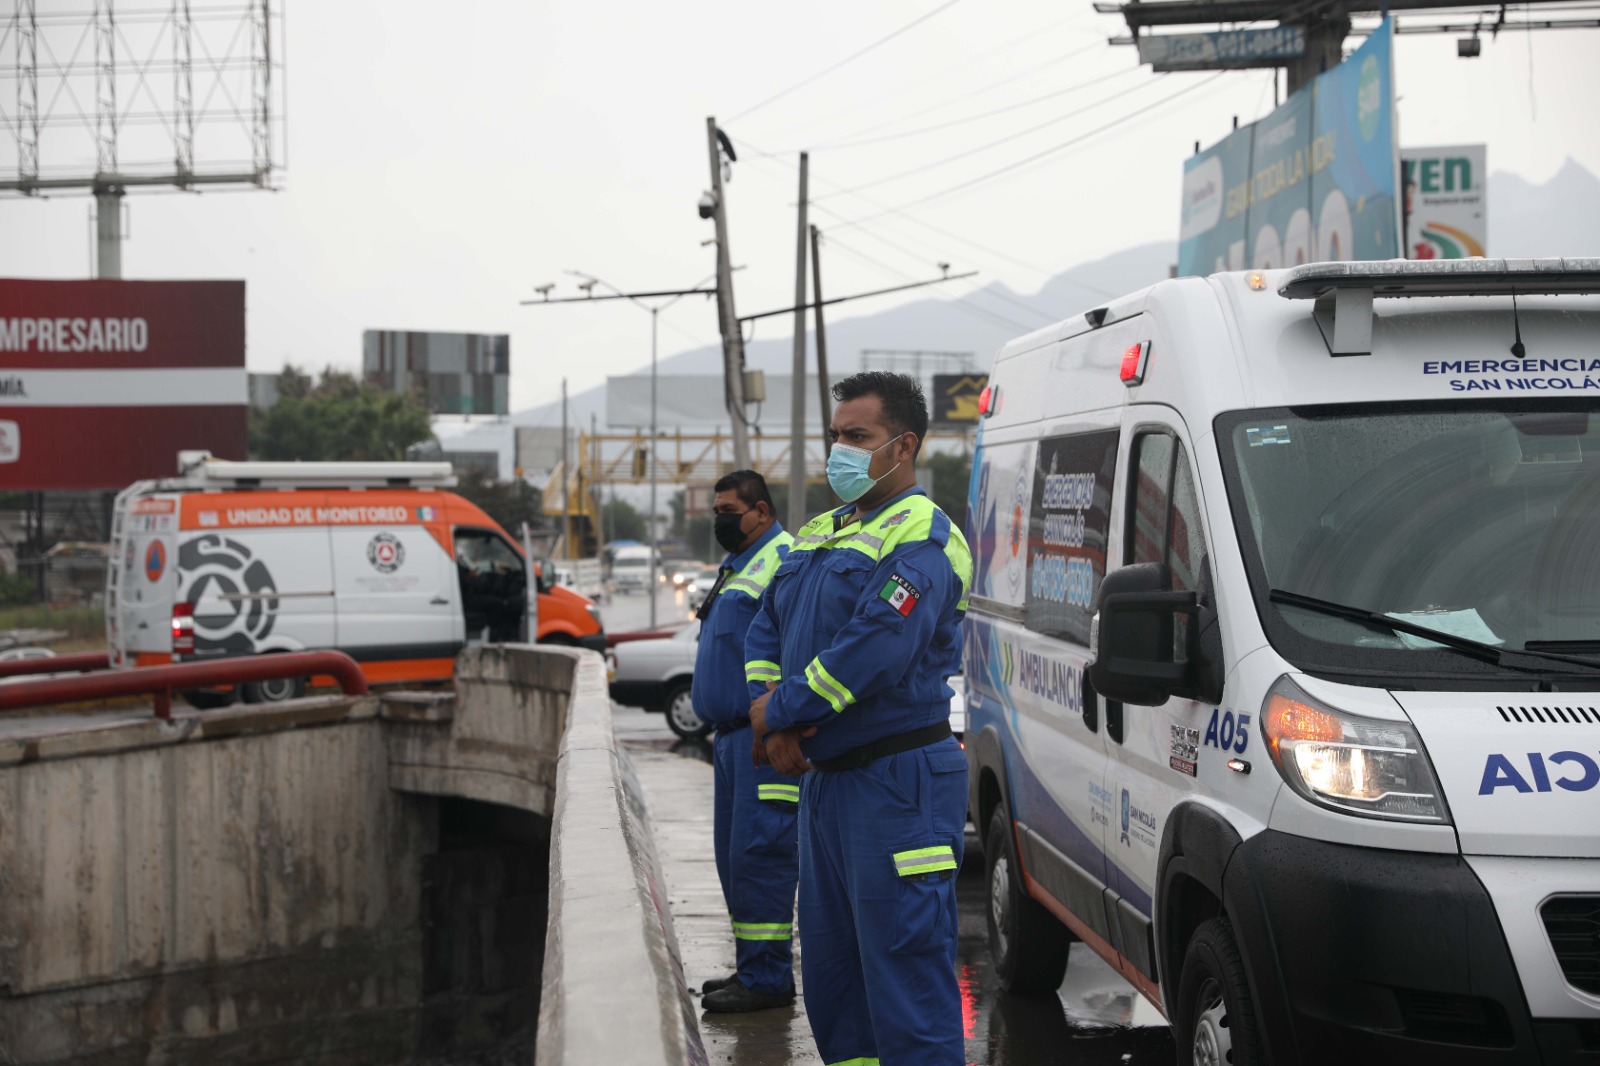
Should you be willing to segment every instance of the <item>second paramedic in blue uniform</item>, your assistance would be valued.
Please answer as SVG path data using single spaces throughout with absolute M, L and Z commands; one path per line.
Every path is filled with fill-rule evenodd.
M 792 938 L 797 872 L 797 814 L 800 786 L 799 777 L 782 775 L 770 766 L 756 767 L 749 756 L 752 740 L 744 666 L 744 640 L 760 599 L 793 539 L 775 519 L 775 508 L 763 476 L 746 469 L 726 475 L 714 484 L 714 534 L 729 555 L 723 560 L 718 579 L 697 614 L 702 621 L 691 691 L 696 715 L 714 726 L 714 839 L 716 866 L 730 917 L 735 944 L 736 973 L 704 982 L 702 1008 L 714 1012 L 740 1012 L 788 1006 L 794 1001 Z
M 915 483 L 914 461 L 929 421 L 921 386 L 906 376 L 867 371 L 835 383 L 828 481 L 846 505 L 803 526 L 764 598 L 745 644 L 755 758 L 787 773 L 804 774 L 801 799 L 799 918 L 806 1010 L 823 1062 L 829 1066 L 958 1066 L 965 1063 L 961 1001 L 955 971 L 957 940 L 956 873 L 961 860 L 967 799 L 966 759 L 949 726 L 949 676 L 960 671 L 960 628 L 972 575 L 972 559 L 963 535 Z

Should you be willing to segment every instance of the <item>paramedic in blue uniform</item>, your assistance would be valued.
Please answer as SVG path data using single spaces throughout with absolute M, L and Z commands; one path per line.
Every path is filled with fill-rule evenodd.
M 825 1065 L 956 1066 L 965 1062 L 961 1003 L 955 972 L 957 941 L 956 873 L 961 860 L 967 798 L 965 757 L 948 724 L 949 676 L 960 670 L 960 628 L 972 575 L 972 559 L 963 535 L 915 483 L 914 462 L 928 424 L 927 407 L 919 384 L 903 375 L 867 371 L 835 383 L 829 483 L 847 505 L 804 525 L 762 601 L 746 642 L 755 761 L 804 778 L 801 798 L 799 919 L 807 1016 Z
M 793 539 L 775 519 L 775 508 L 763 476 L 744 469 L 724 476 L 714 485 L 714 534 L 728 555 L 721 564 L 718 580 L 697 613 L 701 621 L 692 691 L 693 708 L 702 720 L 714 725 L 714 831 L 716 866 L 731 922 L 735 945 L 736 973 L 704 982 L 702 1006 L 712 1012 L 743 1012 L 793 1004 L 792 928 L 797 880 L 797 813 L 801 781 L 767 766 L 754 766 L 749 756 L 752 740 L 744 665 L 744 642 L 760 599 Z

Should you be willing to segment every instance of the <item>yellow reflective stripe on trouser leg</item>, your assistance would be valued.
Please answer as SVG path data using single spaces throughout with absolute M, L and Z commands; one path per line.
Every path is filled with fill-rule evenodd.
M 770 661 L 756 660 L 745 663 L 745 674 L 747 682 L 776 681 L 781 680 L 781 669 L 778 663 Z
M 805 674 L 808 685 L 815 693 L 828 702 L 835 712 L 842 712 L 845 707 L 855 701 L 851 691 L 836 680 L 822 665 L 819 659 L 813 659 L 806 669 Z
M 956 864 L 952 847 L 947 845 L 911 850 L 893 854 L 897 874 L 902 877 L 911 875 L 956 869 Z
M 780 800 L 794 803 L 798 803 L 800 789 L 798 785 L 792 785 L 777 783 L 758 784 L 758 800 Z
M 743 923 L 735 921 L 732 923 L 734 935 L 738 939 L 760 941 L 786 941 L 792 939 L 792 923 Z
M 875 1057 L 860 1057 L 847 1060 L 842 1060 L 835 1063 L 826 1064 L 826 1066 L 880 1066 L 880 1060 Z

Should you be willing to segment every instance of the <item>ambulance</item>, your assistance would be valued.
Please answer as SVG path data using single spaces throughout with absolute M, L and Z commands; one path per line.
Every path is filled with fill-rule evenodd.
M 1013 994 L 1055 994 L 1076 940 L 1109 962 L 1171 1022 L 1180 1063 L 1593 1063 L 1600 1059 L 1600 259 L 1476 261 L 1329 263 L 1165 281 L 1016 340 L 1001 349 L 983 397 L 968 514 L 977 572 L 964 628 L 971 807 L 988 873 L 990 947 L 1002 985 Z
M 523 641 L 529 616 L 536 617 L 536 639 L 604 651 L 605 638 L 596 604 L 537 575 L 531 597 L 524 551 L 476 505 L 449 490 L 456 482 L 449 463 L 391 463 L 231 462 L 200 453 L 182 453 L 179 478 L 137 483 L 116 496 L 106 604 L 108 645 L 114 666 L 141 666 L 214 657 L 335 649 L 355 657 L 372 685 L 450 679 L 456 654 L 469 640 Z M 245 684 L 239 694 L 249 703 L 289 699 L 304 693 L 307 678 Z M 196 692 L 189 701 L 209 707 L 232 700 L 233 693 Z

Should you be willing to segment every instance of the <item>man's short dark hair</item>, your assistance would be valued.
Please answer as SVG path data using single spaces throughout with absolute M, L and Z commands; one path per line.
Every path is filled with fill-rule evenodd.
M 915 433 L 918 441 L 917 452 L 926 436 L 929 418 L 925 396 L 919 382 L 911 376 L 884 371 L 864 371 L 842 379 L 832 385 L 832 394 L 835 402 L 843 402 L 874 394 L 880 399 L 884 418 L 890 429 L 898 435 L 907 432 Z
M 722 477 L 714 484 L 714 493 L 733 491 L 747 507 L 753 508 L 757 503 L 765 503 L 770 513 L 776 514 L 776 509 L 764 477 L 758 472 L 746 469 L 734 471 Z

